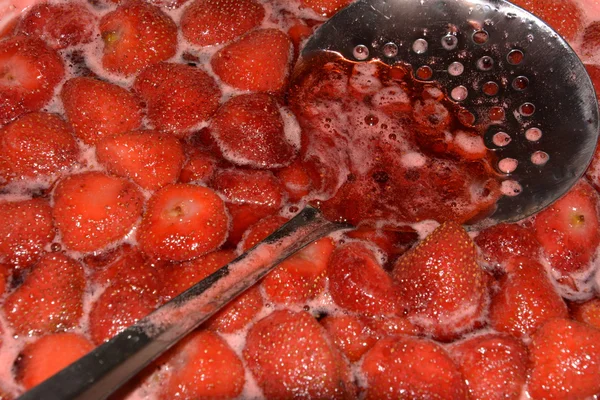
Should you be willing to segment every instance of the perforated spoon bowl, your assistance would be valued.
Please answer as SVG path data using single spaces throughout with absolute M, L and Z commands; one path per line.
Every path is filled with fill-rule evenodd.
M 319 28 L 303 49 L 301 63 L 320 51 L 336 52 L 348 60 L 363 61 L 378 59 L 391 65 L 399 61 L 410 63 L 416 73 L 441 84 L 454 100 L 460 103 L 478 120 L 493 107 L 500 107 L 506 116 L 500 123 L 490 125 L 484 136 L 485 145 L 499 156 L 498 171 L 505 174 L 503 188 L 506 195 L 499 200 L 495 212 L 479 226 L 505 221 L 516 221 L 536 213 L 567 192 L 585 171 L 593 155 L 598 137 L 598 107 L 593 86 L 582 63 L 564 40 L 543 22 L 521 9 L 503 0 L 359 0 L 340 12 Z M 336 230 L 347 229 L 348 225 L 326 221 L 315 208 L 307 207 L 276 232 L 252 249 L 98 348 L 22 396 L 20 400 L 45 399 L 104 399 L 157 357 L 246 289 L 256 283 L 281 261 L 312 242 Z

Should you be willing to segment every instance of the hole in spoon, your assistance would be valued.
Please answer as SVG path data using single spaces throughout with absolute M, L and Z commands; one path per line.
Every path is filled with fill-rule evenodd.
M 545 152 L 541 151 L 537 151 L 532 154 L 531 159 L 532 163 L 538 166 L 542 166 L 546 164 L 549 160 L 549 155 Z
M 500 147 L 504 147 L 508 145 L 512 140 L 512 138 L 505 132 L 497 132 L 493 137 L 493 142 L 496 146 Z
M 484 94 L 491 97 L 497 95 L 499 91 L 499 85 L 492 81 L 490 81 L 483 84 L 482 90 Z
M 369 49 L 364 45 L 356 45 L 353 51 L 353 55 L 357 60 L 361 61 L 366 60 L 369 56 Z
M 451 92 L 451 97 L 456 101 L 461 101 L 465 100 L 468 96 L 468 89 L 464 86 L 461 85 L 454 88 Z
M 428 42 L 424 39 L 421 38 L 416 40 L 415 41 L 412 46 L 413 51 L 418 54 L 424 54 L 428 49 Z
M 525 136 L 528 141 L 532 142 L 536 142 L 540 140 L 543 134 L 541 130 L 538 128 L 530 128 L 525 132 Z
M 383 52 L 385 56 L 385 57 L 392 58 L 398 55 L 398 47 L 395 43 L 389 42 L 390 43 L 386 43 L 383 47 Z
M 522 186 L 517 182 L 513 180 L 507 180 L 502 182 L 501 187 L 501 192 L 506 196 L 513 197 L 517 196 L 522 193 Z
M 448 73 L 453 76 L 460 76 L 464 71 L 464 66 L 462 63 L 458 62 L 454 62 L 449 65 L 448 69 Z
M 474 31 L 472 38 L 474 43 L 478 44 L 479 45 L 485 44 L 489 39 L 489 35 L 487 31 L 483 30 L 479 30 L 475 32 Z
M 498 168 L 502 173 L 506 174 L 510 174 L 514 172 L 517 168 L 518 166 L 518 162 L 516 159 L 510 158 L 505 158 L 500 160 L 498 164 Z
M 481 71 L 488 71 L 492 69 L 494 64 L 494 62 L 492 58 L 488 56 L 482 56 L 477 62 L 477 68 Z
M 508 53 L 507 58 L 507 60 L 509 64 L 514 65 L 518 65 L 522 62 L 524 58 L 524 53 L 520 50 L 512 50 Z
M 535 112 L 535 105 L 531 103 L 525 103 L 521 105 L 519 109 L 519 113 L 523 116 L 527 117 L 532 116 Z
M 513 80 L 512 85 L 513 89 L 517 90 L 518 91 L 522 91 L 526 89 L 529 85 L 529 80 L 527 77 L 523 76 L 519 76 Z
M 458 44 L 458 38 L 451 34 L 449 34 L 443 37 L 442 38 L 441 43 L 443 48 L 447 50 L 452 50 L 456 48 Z
M 421 80 L 428 80 L 432 78 L 433 74 L 433 70 L 428 66 L 422 66 L 417 69 L 417 70 L 415 74 L 416 77 Z

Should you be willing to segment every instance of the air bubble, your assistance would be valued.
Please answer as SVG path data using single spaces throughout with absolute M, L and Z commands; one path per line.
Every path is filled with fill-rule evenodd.
M 353 53 L 353 55 L 357 60 L 361 61 L 366 60 L 369 56 L 369 49 L 364 45 L 358 45 L 354 48 Z
M 452 50 L 456 48 L 458 44 L 458 39 L 455 35 L 449 34 L 443 37 L 442 36 L 441 43 L 443 48 L 447 50 Z
M 466 99 L 468 95 L 468 89 L 464 86 L 461 85 L 454 88 L 451 92 L 451 97 L 456 101 L 462 101 Z
M 524 55 L 522 51 L 520 50 L 512 50 L 508 53 L 507 58 L 507 60 L 509 64 L 514 65 L 518 65 L 523 61 Z
M 536 151 L 536 152 L 532 154 L 531 159 L 532 163 L 536 165 L 541 166 L 545 165 L 549 160 L 549 156 L 546 152 L 540 151 Z
M 496 146 L 500 147 L 504 147 L 508 145 L 512 140 L 512 138 L 505 132 L 497 132 L 493 137 L 493 142 Z
M 477 68 L 482 71 L 488 71 L 492 69 L 494 64 L 494 62 L 492 58 L 488 56 L 485 56 L 480 58 L 477 62 Z
M 398 47 L 395 43 L 389 42 L 390 43 L 386 43 L 383 47 L 383 52 L 386 57 L 391 58 L 397 56 L 398 52 Z
M 428 80 L 432 78 L 433 74 L 433 70 L 428 66 L 422 66 L 417 69 L 417 70 L 415 74 L 418 79 L 423 80 Z
M 479 30 L 479 31 L 474 32 L 472 38 L 474 43 L 481 45 L 486 43 L 489 39 L 489 35 L 487 31 L 483 30 Z
M 506 174 L 510 174 L 514 172 L 517 168 L 518 166 L 518 162 L 516 159 L 510 158 L 505 158 L 501 160 L 500 160 L 498 164 L 498 167 L 501 172 Z
M 412 48 L 415 53 L 420 54 L 424 54 L 428 49 L 428 42 L 424 39 L 420 38 L 422 39 L 417 39 L 413 44 Z
M 522 186 L 517 182 L 513 180 L 507 180 L 502 182 L 501 186 L 501 190 L 503 194 L 510 197 L 513 197 L 517 196 L 522 193 Z
M 535 112 L 535 105 L 531 103 L 525 103 L 521 105 L 519 109 L 519 113 L 523 116 L 527 117 L 532 116 Z
M 541 130 L 538 128 L 530 128 L 525 132 L 525 136 L 527 140 L 532 142 L 536 142 L 540 140 L 543 134 Z
M 513 89 L 520 91 L 522 91 L 526 89 L 529 85 L 529 80 L 527 77 L 523 76 L 519 76 L 513 80 L 512 85 Z
M 369 126 L 374 126 L 378 124 L 379 120 L 379 119 L 377 116 L 370 114 L 366 116 L 365 117 L 365 123 Z
M 453 76 L 460 76 L 464 71 L 464 66 L 462 63 L 458 62 L 454 62 L 449 65 L 448 69 L 448 73 Z
M 494 96 L 498 94 L 499 90 L 499 86 L 496 82 L 491 81 L 484 83 L 484 84 L 482 88 L 483 93 L 488 96 Z

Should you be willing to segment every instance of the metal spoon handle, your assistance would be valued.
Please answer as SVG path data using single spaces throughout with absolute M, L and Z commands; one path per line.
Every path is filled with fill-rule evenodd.
M 18 400 L 61 399 L 101 400 L 106 398 L 142 369 L 172 346 L 180 339 L 214 314 L 222 307 L 262 278 L 280 262 L 314 241 L 334 231 L 349 227 L 328 221 L 315 208 L 307 207 L 296 216 L 271 235 L 250 250 L 183 293 L 162 306 L 146 317 L 50 378 L 21 396 Z

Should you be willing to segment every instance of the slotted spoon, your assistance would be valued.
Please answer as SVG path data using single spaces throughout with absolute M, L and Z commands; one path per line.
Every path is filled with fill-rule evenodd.
M 506 115 L 502 123 L 492 124 L 484 136 L 485 145 L 499 156 L 498 170 L 507 174 L 503 185 L 506 195 L 501 198 L 493 215 L 480 225 L 488 225 L 503 221 L 515 221 L 536 213 L 567 192 L 584 172 L 592 157 L 598 137 L 598 107 L 593 87 L 582 63 L 564 40 L 541 20 L 504 0 L 359 0 L 340 12 L 319 28 L 304 48 L 300 64 L 322 50 L 336 52 L 349 60 L 360 62 L 378 59 L 391 65 L 399 61 L 406 62 L 443 86 L 453 99 L 461 103 L 476 119 L 498 106 Z M 44 399 L 104 399 L 157 357 L 242 292 L 259 280 L 281 261 L 312 242 L 336 230 L 347 229 L 348 225 L 326 221 L 315 208 L 307 207 L 289 222 L 254 248 L 87 355 L 20 397 L 21 400 Z

